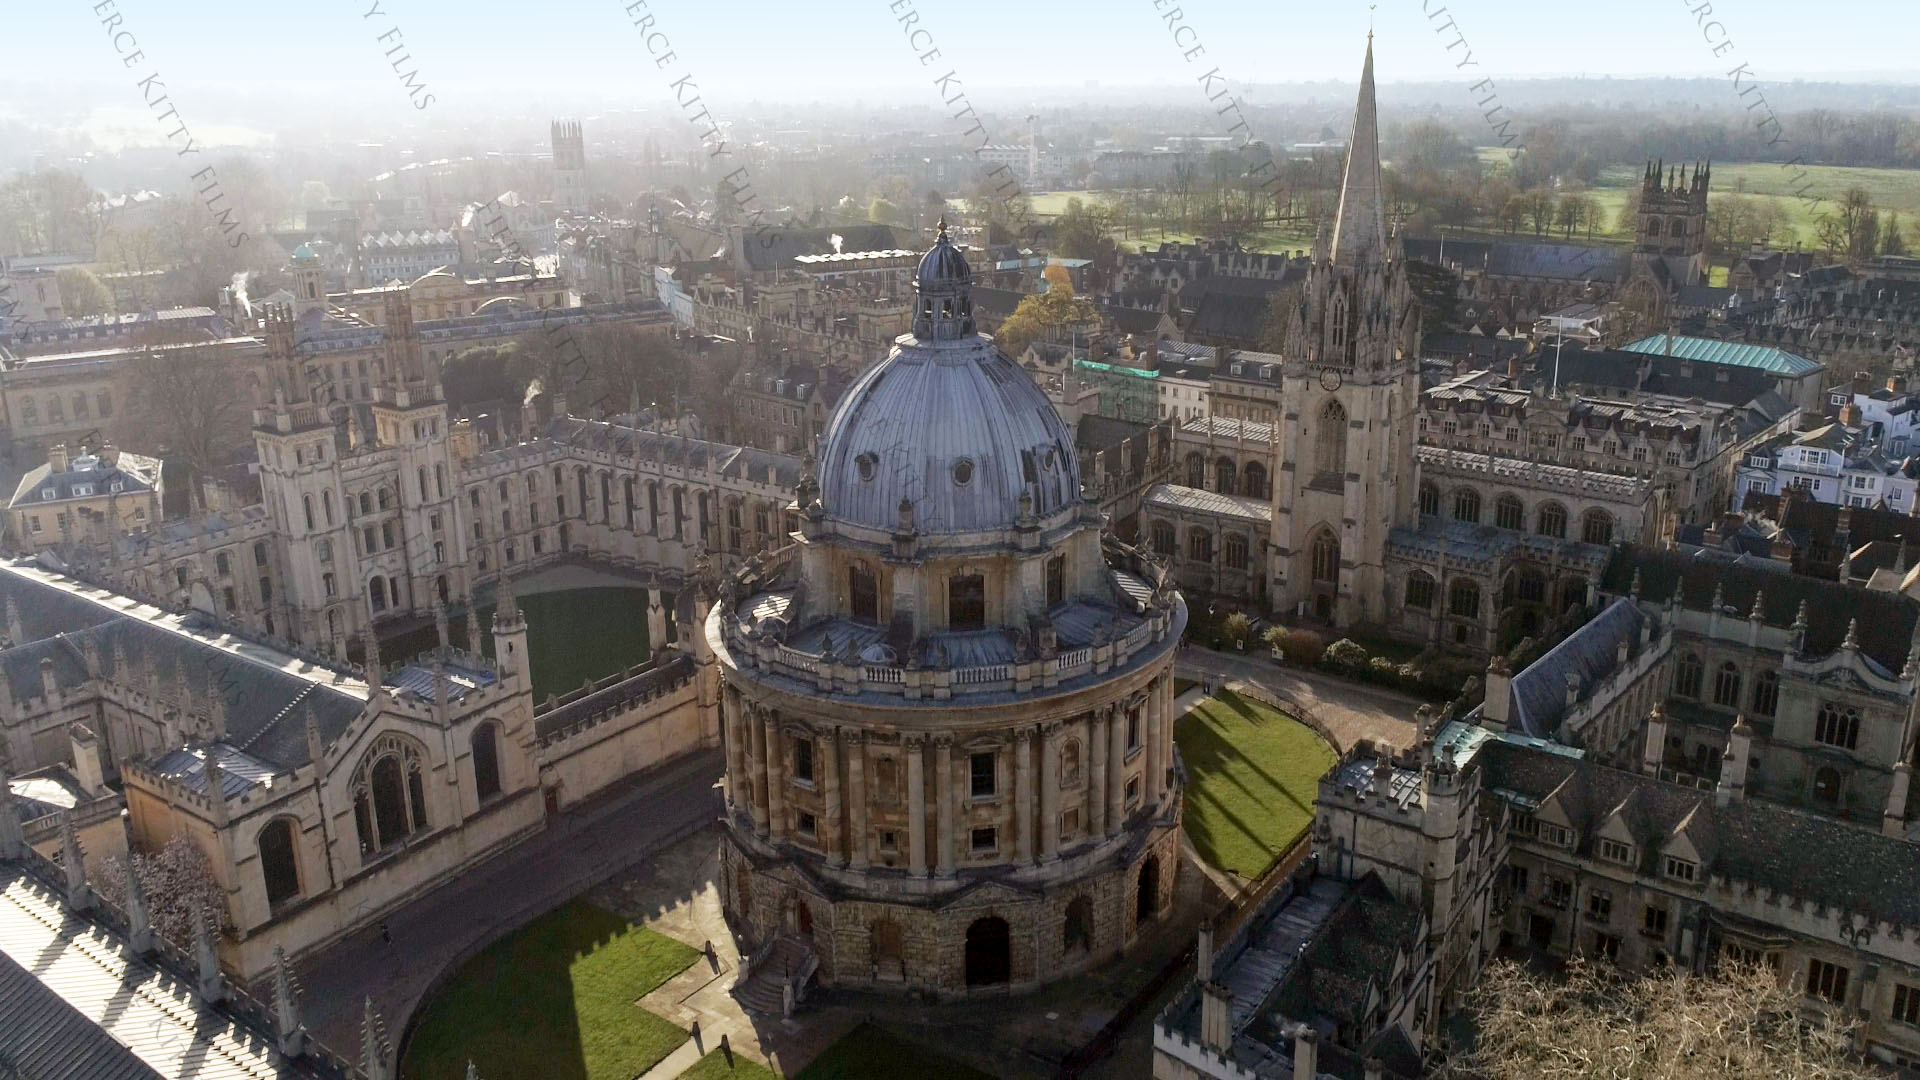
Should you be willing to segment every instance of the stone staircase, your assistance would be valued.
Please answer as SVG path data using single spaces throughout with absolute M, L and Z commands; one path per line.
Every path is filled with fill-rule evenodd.
M 790 935 L 782 935 L 771 942 L 750 966 L 747 979 L 736 985 L 732 992 L 745 1010 L 759 1015 L 778 1018 L 783 1015 L 783 987 L 790 978 L 810 975 L 817 962 L 810 945 L 800 938 Z

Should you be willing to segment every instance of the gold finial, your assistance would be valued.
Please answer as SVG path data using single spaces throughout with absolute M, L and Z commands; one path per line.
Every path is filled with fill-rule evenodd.
M 1370 47 L 1374 34 L 1374 12 L 1377 8 L 1377 3 L 1369 5 L 1369 30 L 1368 41 Z
M 945 241 L 948 239 L 948 223 L 943 213 L 937 223 L 937 241 Z

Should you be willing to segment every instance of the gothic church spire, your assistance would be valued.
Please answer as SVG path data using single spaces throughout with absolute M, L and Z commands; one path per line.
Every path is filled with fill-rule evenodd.
M 1348 158 L 1333 234 L 1332 257 L 1335 262 L 1350 262 L 1385 247 L 1385 234 L 1373 65 L 1372 40 L 1370 33 L 1348 148 Z

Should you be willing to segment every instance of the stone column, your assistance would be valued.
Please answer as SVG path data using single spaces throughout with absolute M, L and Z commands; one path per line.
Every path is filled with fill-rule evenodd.
M 1087 715 L 1087 760 L 1086 836 L 1097 841 L 1106 834 L 1106 818 L 1107 764 L 1109 740 L 1104 719 L 1104 710 L 1097 709 Z
M 768 786 L 766 740 L 766 726 L 763 720 L 763 711 L 757 706 L 750 706 L 741 720 L 746 741 L 748 797 L 750 812 L 756 834 L 764 839 L 768 834 L 769 817 L 768 808 Z
M 769 709 L 764 723 L 769 825 L 769 837 L 776 843 L 786 840 L 788 827 L 785 802 L 786 775 L 782 741 L 778 725 L 778 714 Z
M 1160 786 L 1159 778 L 1163 772 L 1163 755 L 1160 735 L 1159 694 L 1157 685 L 1150 685 L 1149 689 L 1139 697 L 1139 706 L 1142 716 L 1142 733 L 1145 764 L 1142 787 L 1145 806 L 1156 807 Z
M 848 834 L 847 843 L 851 867 L 856 870 L 865 869 L 869 864 L 868 848 L 869 840 L 865 770 L 866 733 L 858 729 L 847 729 L 846 734 L 848 765 Z
M 1040 860 L 1049 861 L 1057 857 L 1060 839 L 1060 743 L 1062 724 L 1058 720 L 1046 722 L 1041 728 L 1040 807 Z
M 730 689 L 723 691 L 721 700 L 725 753 L 725 799 L 729 817 L 743 807 L 742 785 L 746 778 L 742 749 L 743 726 L 741 722 L 741 704 L 738 694 Z
M 1126 733 L 1127 728 L 1126 705 L 1122 704 L 1107 706 L 1109 730 L 1107 798 L 1107 832 L 1110 837 L 1116 835 L 1124 828 L 1126 814 L 1125 795 Z
M 823 808 L 820 839 L 828 866 L 838 867 L 847 865 L 843 839 L 842 808 L 839 773 L 841 729 L 835 727 L 827 730 L 819 745 L 823 752 L 822 794 Z
M 935 795 L 937 819 L 935 864 L 937 875 L 950 878 L 955 873 L 955 848 L 954 841 L 956 808 L 951 747 L 953 738 L 945 734 L 934 736 L 935 755 L 934 760 L 936 787 Z
M 1015 819 L 1013 860 L 1017 863 L 1025 863 L 1033 859 L 1034 785 L 1032 758 L 1033 728 L 1024 725 L 1015 730 L 1012 746 L 1014 757 L 1014 791 L 1013 810 Z
M 909 826 L 909 869 L 915 877 L 924 877 L 927 871 L 926 802 L 923 757 L 924 736 L 910 734 L 906 739 L 906 772 Z

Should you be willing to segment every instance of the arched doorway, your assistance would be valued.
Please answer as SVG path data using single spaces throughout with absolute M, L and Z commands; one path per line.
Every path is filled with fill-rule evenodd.
M 1010 980 L 1010 930 L 1007 922 L 995 915 L 975 920 L 966 931 L 965 958 L 965 981 L 968 986 L 1002 985 Z
M 904 941 L 902 928 L 900 924 L 890 919 L 882 919 L 873 923 L 870 929 L 873 976 L 876 980 L 893 982 L 904 981 Z
M 1082 896 L 1071 901 L 1065 911 L 1063 930 L 1063 953 L 1069 957 L 1086 955 L 1090 951 L 1093 923 L 1093 909 L 1089 898 Z
M 1149 856 L 1142 864 L 1139 872 L 1136 902 L 1136 922 L 1143 924 L 1152 920 L 1158 912 L 1158 865 L 1156 856 Z

